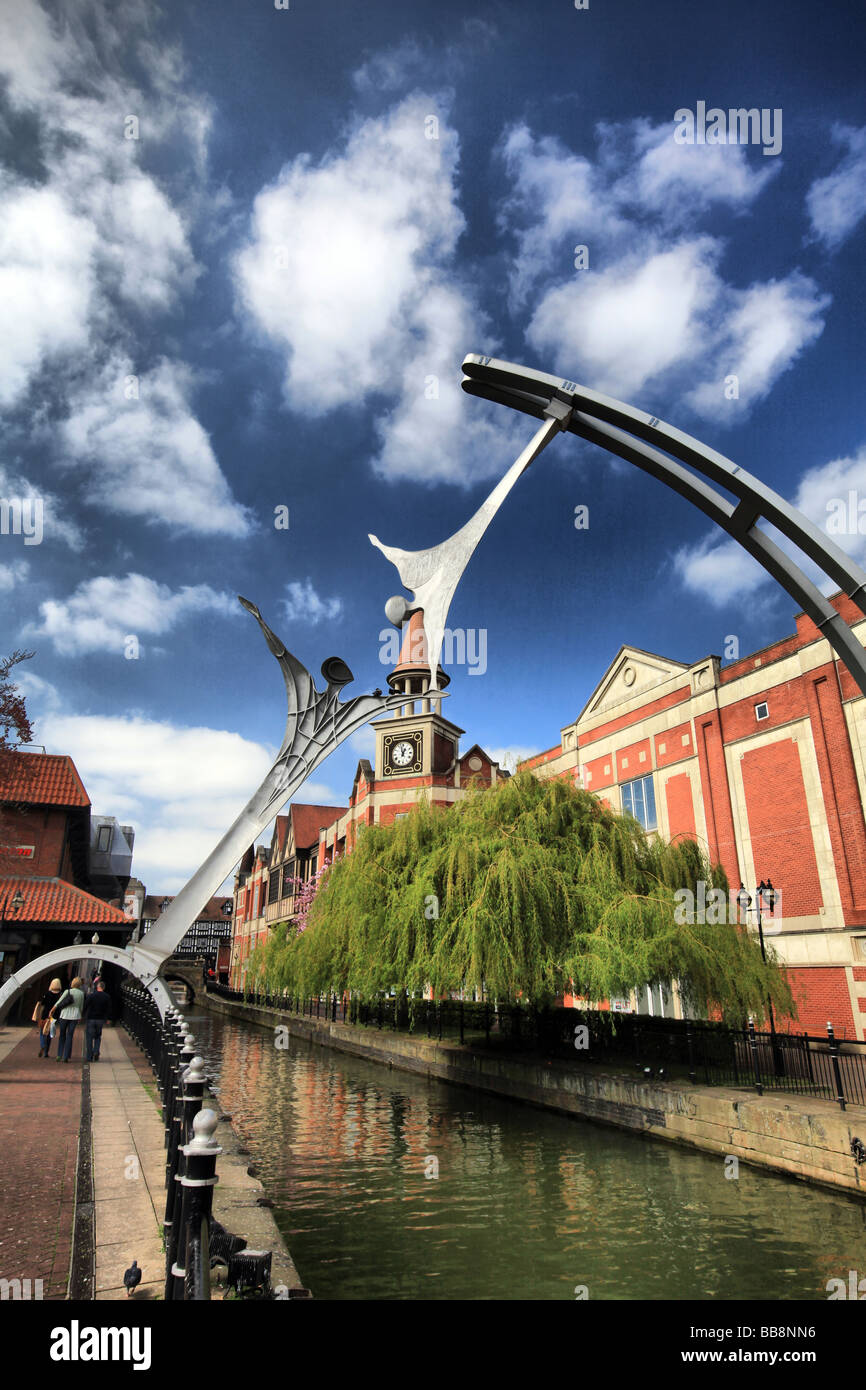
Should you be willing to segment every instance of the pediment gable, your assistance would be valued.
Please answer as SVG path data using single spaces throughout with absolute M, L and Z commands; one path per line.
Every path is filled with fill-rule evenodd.
M 689 670 L 688 666 L 664 657 L 629 646 L 623 646 L 607 670 L 579 716 L 578 721 L 611 711 L 630 702 L 637 696 L 642 696 L 678 677 L 682 678 Z

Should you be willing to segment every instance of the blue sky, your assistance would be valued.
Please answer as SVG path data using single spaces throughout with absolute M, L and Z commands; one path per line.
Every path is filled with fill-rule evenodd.
M 331 653 L 344 657 L 357 677 L 349 695 L 383 684 L 384 602 L 400 585 L 366 533 L 409 550 L 437 543 L 465 522 L 532 433 L 532 423 L 460 392 L 462 356 L 480 351 L 565 375 L 659 414 L 733 458 L 825 525 L 833 499 L 866 494 L 862 261 L 866 203 L 866 104 L 859 65 L 865 17 L 858 6 L 752 1 L 711 8 L 683 0 L 475 5 L 370 3 L 98 4 L 1 0 L 0 9 L 0 429 L 0 497 L 43 499 L 42 544 L 0 534 L 3 647 L 35 650 L 22 681 L 42 744 L 74 756 L 97 809 L 136 824 L 136 870 L 153 892 L 177 890 L 257 783 L 282 732 L 282 685 L 273 661 L 235 595 L 246 594 L 312 671 Z M 455 666 L 444 712 L 486 748 L 526 753 L 550 746 L 579 710 L 623 641 L 689 662 L 737 641 L 743 654 L 793 630 L 793 602 L 684 502 L 635 470 L 562 436 L 519 482 L 472 560 L 451 609 L 450 626 L 486 633 L 486 670 Z M 675 113 L 705 106 L 781 111 L 779 154 L 749 143 L 678 144 Z M 305 799 L 343 803 L 371 735 L 359 735 L 318 771 Z M 866 547 L 856 519 L 836 541 L 862 562 Z M 574 529 L 577 505 L 589 506 L 589 529 Z M 289 508 L 288 530 L 273 525 L 279 506 Z M 575 269 L 575 247 L 587 247 L 588 266 Z

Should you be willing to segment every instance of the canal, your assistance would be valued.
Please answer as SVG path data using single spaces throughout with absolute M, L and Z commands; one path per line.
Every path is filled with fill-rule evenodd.
M 317 1299 L 574 1300 L 584 1287 L 591 1300 L 827 1300 L 826 1281 L 866 1267 L 866 1204 L 742 1166 L 737 1178 L 726 1178 L 724 1161 L 386 1068 L 290 1037 L 286 1050 L 276 1048 L 273 1032 L 196 1009 L 188 1014 L 196 1043 L 275 1206 L 274 1214 L 303 1280 Z

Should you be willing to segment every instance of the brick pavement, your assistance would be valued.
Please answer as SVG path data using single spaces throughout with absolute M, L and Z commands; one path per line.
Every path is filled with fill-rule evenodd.
M 71 1253 L 82 1073 L 80 1030 L 76 1030 L 73 1060 L 67 1065 L 39 1059 L 36 1027 L 0 1028 L 0 1279 L 42 1279 L 44 1299 L 66 1298 Z M 94 1296 L 97 1300 L 125 1300 L 122 1273 L 136 1257 L 144 1276 L 135 1297 L 138 1301 L 162 1297 L 164 1268 L 160 1225 L 164 1208 L 165 1155 L 161 1114 L 154 1100 L 154 1081 L 147 1061 L 122 1028 L 109 1027 L 103 1033 L 100 1063 L 89 1067 L 92 1114 L 95 1271 Z M 274 1250 L 273 1280 L 294 1289 L 301 1282 L 269 1210 L 258 1205 L 264 1191 L 259 1181 L 248 1173 L 248 1159 L 234 1152 L 239 1143 L 226 1124 L 219 1135 L 226 1149 L 221 1158 L 214 1207 L 217 1218 L 247 1239 L 251 1248 Z
M 43 1298 L 55 1300 L 66 1298 L 71 1254 L 76 1170 L 80 1116 L 83 1031 L 77 1027 L 71 1062 L 60 1065 L 52 1054 L 47 1060 L 39 1058 L 36 1026 L 0 1028 L 0 1278 L 43 1280 Z

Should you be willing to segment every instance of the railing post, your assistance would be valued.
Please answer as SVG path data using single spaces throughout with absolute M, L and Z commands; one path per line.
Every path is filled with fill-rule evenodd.
M 484 1010 L 485 1008 L 485 1032 L 486 1042 L 489 1046 L 490 1038 L 490 1019 L 489 1002 L 485 1001 Z
M 686 1035 L 689 1069 L 689 1078 L 692 1083 L 696 1083 L 696 1072 L 694 1062 L 694 1055 L 692 1031 L 688 1019 L 686 1022 Z
M 176 1296 L 188 1301 L 206 1301 L 210 1299 L 210 1222 L 214 1187 L 218 1179 L 215 1174 L 216 1159 L 223 1151 L 214 1137 L 219 1117 L 212 1109 L 201 1109 L 193 1118 L 193 1139 L 181 1149 L 185 1158 L 184 1172 L 179 1180 L 182 1191 L 181 1227 L 179 1235 L 184 1262 L 182 1267 L 175 1262 L 170 1270 Z
M 839 1061 L 839 1049 L 832 1022 L 828 1021 L 827 1028 L 828 1041 L 837 1094 L 837 1100 L 842 1110 L 846 1111 L 846 1105 Z
M 758 1096 L 763 1095 L 763 1089 L 760 1078 L 757 1043 L 754 1024 L 754 1019 L 750 1016 L 748 1021 L 749 1043 L 752 1061 L 754 1080 Z
M 804 1032 L 803 1039 L 805 1046 L 805 1052 L 810 1085 L 814 1086 L 815 1081 L 812 1063 L 812 1057 L 810 1045 L 810 1039 L 808 1033 Z
M 193 1120 L 201 1107 L 205 1080 L 203 1059 L 199 1056 L 193 1056 L 183 1076 L 183 1090 L 181 1111 L 178 1117 L 179 1134 L 171 1152 L 171 1162 L 168 1173 L 164 1231 L 166 1258 L 166 1300 L 176 1296 L 172 1271 L 177 1259 L 182 1229 L 180 1217 L 181 1213 L 182 1195 L 179 1183 L 184 1171 L 183 1146 L 188 1143 L 193 1134 Z

